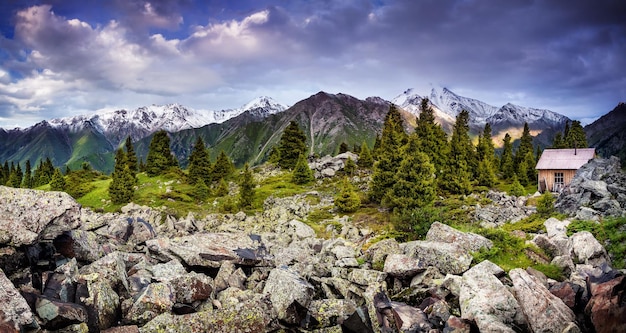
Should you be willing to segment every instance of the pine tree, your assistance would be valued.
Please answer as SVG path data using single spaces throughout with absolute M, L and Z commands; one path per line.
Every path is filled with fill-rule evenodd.
M 449 146 L 446 133 L 440 125 L 435 122 L 434 111 L 430 104 L 428 98 L 423 98 L 420 105 L 420 113 L 416 123 L 415 133 L 419 140 L 419 145 L 418 150 L 426 154 L 431 160 L 436 170 L 436 174 L 440 177 L 447 163 L 449 152 Z
M 349 151 L 348 145 L 344 142 L 342 142 L 339 147 L 339 154 L 341 154 Z
M 50 187 L 52 191 L 64 191 L 65 189 L 66 183 L 64 177 L 61 172 L 59 168 L 55 168 L 52 178 L 50 182 Z
M 490 187 L 494 186 L 497 182 L 495 149 L 493 144 L 490 124 L 487 122 L 479 138 L 477 149 L 477 156 L 479 160 L 477 172 L 477 180 L 479 185 Z
M 215 195 L 219 197 L 221 197 L 225 196 L 229 194 L 229 189 L 228 185 L 224 179 L 225 178 L 221 178 L 219 181 L 218 186 L 215 192 Z
M 108 190 L 112 203 L 117 204 L 121 204 L 130 202 L 134 195 L 134 190 L 135 180 L 133 174 L 128 165 L 124 151 L 121 148 L 116 151 L 114 171 L 111 176 L 112 180 Z
M 495 166 L 493 164 L 493 160 L 486 157 L 482 157 L 484 158 L 479 161 L 478 168 L 478 176 L 477 180 L 479 185 L 489 187 L 493 187 L 497 182 L 497 178 L 495 170 Z
M 357 163 L 358 166 L 362 168 L 371 168 L 373 165 L 374 161 L 370 150 L 366 142 L 364 142 L 361 146 L 359 157 Z
M 350 158 L 348 158 L 344 166 L 343 170 L 345 174 L 349 176 L 353 176 L 356 170 L 356 165 L 354 161 Z
M 252 171 L 249 167 L 248 163 L 245 163 L 240 183 L 239 184 L 239 208 L 243 209 L 251 207 L 254 199 L 255 193 L 255 186 Z
M 435 182 L 435 169 L 429 158 L 425 153 L 418 151 L 419 147 L 419 140 L 416 135 L 411 135 L 403 155 L 404 157 L 394 177 L 394 182 L 383 198 L 383 205 L 391 208 L 403 210 L 408 210 L 431 205 L 435 198 L 436 191 Z
M 206 184 L 203 178 L 200 178 L 195 182 L 193 190 L 194 196 L 197 200 L 202 201 L 206 200 L 210 195 L 210 190 L 208 186 Z
M 534 152 L 532 150 L 527 152 L 523 160 L 523 163 L 527 165 L 526 177 L 529 185 L 530 184 L 536 184 L 537 182 L 537 172 L 535 168 L 537 162 L 535 158 Z
M 566 148 L 565 139 L 564 141 L 563 136 L 561 132 L 557 132 L 555 135 L 554 140 L 553 138 L 552 148 L 557 149 Z
M 307 152 L 306 142 L 306 138 L 303 132 L 295 121 L 291 121 L 289 125 L 285 129 L 281 137 L 278 148 L 280 153 L 279 160 L 279 166 L 284 169 L 292 169 L 296 164 L 300 155 L 306 156 Z
M 587 148 L 588 146 L 585 133 L 580 121 L 574 120 L 568 132 L 565 136 L 565 143 L 568 148 Z
M 516 196 L 522 196 L 525 194 L 525 190 L 517 178 L 518 177 L 514 174 L 512 177 L 513 181 L 509 192 L 509 195 Z
M 530 133 L 528 123 L 525 123 L 521 139 L 520 140 L 520 145 L 516 152 L 515 159 L 515 164 L 519 166 L 526 157 L 528 152 L 534 152 L 534 148 L 532 144 L 533 139 Z M 527 176 L 525 175 L 522 177 L 527 178 Z M 517 175 L 520 175 L 519 171 Z M 526 166 L 529 167 L 529 165 Z
M 232 162 L 225 153 L 224 151 L 221 151 L 215 163 L 212 167 L 210 172 L 212 181 L 217 181 L 220 179 L 225 179 L 233 173 L 235 168 Z
M 511 179 L 515 174 L 512 148 L 511 137 L 508 133 L 506 133 L 503 142 L 503 152 L 501 156 L 500 163 L 500 170 L 503 179 Z
M 23 178 L 21 185 L 22 188 L 32 188 L 33 183 L 32 180 L 32 173 L 30 160 L 27 160 L 25 166 L 25 170 Z
M 18 163 L 13 172 L 15 173 L 14 177 L 10 177 L 11 179 L 11 186 L 16 188 L 20 188 L 24 175 L 21 169 L 21 167 L 19 163 Z
M 138 170 L 138 166 L 137 157 L 133 147 L 131 138 L 132 137 L 128 136 L 125 142 L 126 154 L 126 162 L 129 168 L 129 169 L 132 173 L 136 173 Z
M 448 162 L 443 177 L 439 183 L 442 188 L 450 193 L 457 194 L 467 194 L 471 192 L 471 184 L 472 170 L 477 170 L 477 163 L 475 160 L 475 153 L 469 137 L 469 112 L 462 110 L 456 118 L 456 122 L 454 126 L 450 144 L 450 153 Z
M 275 146 L 274 145 L 271 150 L 268 157 L 268 162 L 274 164 L 278 164 L 280 161 L 280 149 Z
M 146 164 L 146 171 L 148 176 L 152 177 L 166 173 L 171 167 L 178 167 L 178 162 L 170 150 L 170 140 L 166 131 L 162 130 L 155 133 L 150 143 Z
M 349 213 L 354 212 L 359 209 L 361 205 L 361 201 L 358 195 L 355 191 L 352 185 L 347 178 L 344 178 L 340 192 L 335 196 L 334 201 L 334 205 L 339 212 L 345 213 Z
M 201 180 L 205 183 L 205 185 L 211 181 L 211 164 L 208 152 L 205 146 L 204 142 L 201 137 L 198 137 L 191 153 L 189 157 L 188 177 L 188 181 L 191 185 Z
M 387 191 L 393 184 L 395 175 L 402 159 L 400 150 L 406 140 L 407 136 L 403 126 L 403 122 L 400 114 L 396 107 L 392 104 L 385 118 L 378 151 L 377 156 L 377 161 L 374 165 L 369 194 L 370 201 L 380 203 Z
M 17 172 L 15 168 L 13 168 L 13 169 L 9 174 L 8 180 L 7 181 L 5 185 L 9 187 L 19 188 L 21 181 Z
M 303 185 L 308 183 L 314 180 L 313 173 L 309 167 L 306 159 L 304 155 L 300 155 L 292 173 L 292 182 L 299 185 Z
M 6 177 L 4 173 L 4 170 L 1 163 L 0 164 L 0 186 L 5 185 L 7 181 Z

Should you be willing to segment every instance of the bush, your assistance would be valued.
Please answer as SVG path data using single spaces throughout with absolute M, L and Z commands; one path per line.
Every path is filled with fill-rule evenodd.
M 545 192 L 545 193 L 541 195 L 537 201 L 537 213 L 543 217 L 547 217 L 551 215 L 554 211 L 554 196 L 549 192 Z
M 391 221 L 395 230 L 404 233 L 406 236 L 406 240 L 422 239 L 426 234 L 430 228 L 431 224 L 436 221 L 441 220 L 442 214 L 441 210 L 431 206 L 426 206 L 414 209 L 395 209 L 391 218 Z
M 508 194 L 514 196 L 524 196 L 525 194 L 525 190 L 524 188 L 516 177 L 514 177 L 514 179 Z
M 335 206 L 340 212 L 347 213 L 354 212 L 360 208 L 361 202 L 359 197 L 348 180 L 344 179 L 341 190 L 335 198 L 334 202 Z

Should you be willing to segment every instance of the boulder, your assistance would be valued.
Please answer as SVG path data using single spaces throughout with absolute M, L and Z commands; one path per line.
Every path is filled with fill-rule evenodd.
M 96 279 L 97 280 L 87 282 L 89 297 L 81 300 L 81 304 L 86 307 L 88 314 L 90 314 L 90 319 L 92 319 L 89 323 L 90 328 L 95 331 L 100 331 L 109 328 L 117 323 L 118 318 L 120 315 L 120 298 L 107 282 Z
M 72 230 L 69 234 L 72 240 L 73 253 L 76 259 L 81 262 L 91 263 L 105 256 L 105 253 L 97 237 L 98 237 L 96 233 L 89 231 L 77 229 L 78 230 Z
M 590 264 L 596 267 L 599 267 L 610 262 L 605 249 L 595 238 L 589 231 L 582 231 L 574 234 L 570 237 L 571 238 L 574 257 L 578 263 Z
M 299 239 L 309 238 L 313 238 L 317 236 L 314 230 L 309 226 L 302 222 L 294 219 L 294 220 L 289 221 L 288 225 L 292 231 L 294 236 Z
M 26 189 L 22 189 L 0 186 L 0 216 L 4 217 L 0 219 L 0 245 L 7 244 L 16 247 L 33 244 L 41 240 L 52 240 L 64 232 L 80 227 L 80 205 L 68 194 L 64 192 L 45 191 Z
M 174 293 L 176 302 L 190 304 L 196 301 L 202 301 L 210 298 L 213 290 L 212 284 L 213 280 L 208 276 L 201 273 L 189 272 L 169 280 L 172 291 Z
M 549 291 L 554 295 L 561 299 L 570 309 L 574 310 L 580 308 L 582 304 L 582 298 L 584 290 L 581 286 L 574 283 L 567 281 L 554 284 L 549 287 Z
M 483 261 L 480 265 L 476 265 L 463 274 L 459 300 L 461 311 L 461 318 L 475 322 L 481 332 L 514 332 L 512 326 L 521 327 L 526 327 L 526 322 L 518 302 L 508 288 L 492 273 L 501 271 L 498 266 L 488 261 Z
M 546 227 L 547 235 L 549 238 L 558 237 L 567 237 L 567 227 L 571 222 L 567 220 L 562 221 L 555 218 L 551 217 L 544 222 L 544 226 Z
M 158 315 L 170 311 L 175 301 L 175 295 L 172 291 L 170 286 L 165 283 L 158 282 L 148 285 L 138 297 L 126 315 L 126 319 L 131 323 L 142 325 L 153 319 Z
M 472 233 L 465 233 L 439 222 L 434 222 L 427 233 L 426 238 L 427 241 L 431 241 L 449 243 L 454 243 L 456 244 L 466 251 L 471 252 L 476 252 L 483 248 L 490 249 L 493 245 L 492 241 L 482 236 Z
M 55 330 L 66 327 L 73 324 L 83 323 L 87 321 L 87 310 L 83 307 L 77 304 L 57 301 L 43 297 L 38 297 L 35 306 L 38 317 L 42 319 L 42 326 L 47 329 Z
M 366 269 L 354 269 L 347 275 L 347 280 L 353 283 L 363 286 L 367 286 L 379 284 L 385 281 L 387 274 L 379 271 Z
M 401 254 L 391 254 L 386 258 L 384 266 L 383 271 L 389 275 L 394 277 L 405 278 L 411 277 L 420 272 L 425 270 L 427 268 L 420 264 L 419 260 L 409 256 Z
M 513 288 L 520 305 L 528 321 L 529 325 L 534 332 L 580 332 L 575 325 L 575 316 L 573 312 L 562 300 L 551 293 L 542 283 L 522 269 L 517 268 L 510 271 L 509 275 L 513 283 Z
M 314 327 L 322 328 L 335 326 L 342 323 L 356 311 L 357 307 L 353 301 L 345 299 L 322 299 L 311 301 L 309 308 L 311 316 L 318 324 Z
M 315 288 L 301 277 L 296 272 L 284 267 L 280 267 L 272 270 L 269 275 L 262 293 L 269 296 L 273 308 L 276 312 L 279 319 L 291 324 L 299 324 L 306 314 L 306 309 L 309 305 L 314 294 Z
M 375 243 L 369 247 L 365 253 L 367 257 L 369 257 L 371 262 L 374 269 L 382 270 L 387 256 L 391 254 L 402 254 L 403 251 L 397 241 L 393 238 L 388 238 Z
M 591 298 L 585 309 L 585 313 L 590 317 L 595 329 L 596 333 L 622 332 L 626 332 L 626 304 L 624 300 L 626 300 L 626 277 L 621 276 L 601 284 L 594 288 Z
M 472 260 L 472 256 L 460 246 L 453 243 L 447 243 L 428 241 L 413 241 L 404 244 L 404 250 L 406 255 L 416 258 L 425 266 L 434 266 L 438 268 L 442 274 L 460 274 L 468 270 Z
M 4 272 L 0 268 L 0 317 L 12 324 L 5 328 L 13 327 L 16 331 L 20 331 L 22 327 L 27 327 L 36 325 L 33 315 L 29 306 L 25 299 L 6 276 Z

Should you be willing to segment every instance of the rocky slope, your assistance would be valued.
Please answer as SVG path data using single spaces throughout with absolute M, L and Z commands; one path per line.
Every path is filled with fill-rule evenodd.
M 479 235 L 461 232 L 441 223 L 433 223 L 424 241 L 399 243 L 392 239 L 376 242 L 363 252 L 362 245 L 373 236 L 369 230 L 353 226 L 347 219 L 339 218 L 332 226 L 330 239 L 318 238 L 314 230 L 302 221 L 314 207 L 303 195 L 284 198 L 269 198 L 262 213 L 249 216 L 243 213 L 208 216 L 198 220 L 192 215 L 178 219 L 152 208 L 128 205 L 119 213 L 100 214 L 82 208 L 65 194 L 0 187 L 0 305 L 0 331 L 5 332 L 33 331 L 96 332 L 115 327 L 111 332 L 414 332 L 540 332 L 621 331 L 625 329 L 626 306 L 618 301 L 625 297 L 626 283 L 621 272 L 612 270 L 604 248 L 586 231 L 568 237 L 565 232 L 569 222 L 550 219 L 545 222 L 547 233 L 535 235 L 532 242 L 551 251 L 553 263 L 561 265 L 568 278 L 562 282 L 551 280 L 534 270 L 514 269 L 507 273 L 488 260 L 472 266 L 472 252 L 493 246 L 491 241 Z M 328 204 L 328 198 L 319 197 L 320 206 Z M 36 223 L 17 229 L 33 219 Z
M 588 143 L 590 147 L 595 147 L 598 154 L 606 158 L 613 156 L 618 156 L 623 166 L 626 165 L 626 149 L 624 144 L 626 141 L 626 103 L 619 103 L 613 110 L 592 123 L 584 127 L 587 137 Z

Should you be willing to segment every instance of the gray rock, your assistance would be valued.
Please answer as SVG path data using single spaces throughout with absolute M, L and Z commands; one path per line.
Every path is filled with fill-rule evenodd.
M 141 325 L 146 323 L 160 314 L 165 313 L 170 311 L 175 302 L 175 296 L 169 285 L 165 283 L 157 282 L 149 285 L 139 296 L 130 309 L 126 317 L 127 320 L 132 323 Z
M 264 295 L 269 295 L 273 309 L 276 311 L 279 319 L 292 324 L 298 324 L 302 318 L 298 308 L 307 308 L 311 301 L 315 288 L 310 284 L 299 276 L 296 272 L 286 268 L 276 268 L 271 271 L 266 282 L 263 292 Z
M 571 273 L 575 268 L 575 266 L 571 257 L 572 256 L 566 255 L 562 255 L 564 256 L 557 256 L 552 259 L 551 264 L 561 269 L 566 277 L 569 277 Z
M 567 328 L 571 333 L 577 330 L 570 325 L 575 323 L 575 316 L 571 309 L 560 299 L 554 295 L 541 283 L 522 269 L 513 269 L 509 273 L 517 299 L 528 321 L 529 325 L 534 332 L 564 332 Z
M 428 269 L 422 271 L 418 273 L 412 278 L 410 283 L 410 287 L 415 288 L 422 286 L 430 287 L 430 286 L 434 285 L 434 280 L 445 278 L 436 267 L 430 266 L 426 268 Z
M 547 232 L 547 236 L 550 238 L 557 237 L 567 237 L 566 233 L 567 231 L 567 227 L 571 222 L 567 220 L 562 221 L 555 218 L 551 217 L 544 222 L 544 227 L 545 225 Z
M 373 268 L 375 269 L 382 270 L 387 256 L 391 254 L 402 254 L 403 251 L 397 241 L 392 238 L 387 239 L 375 243 L 367 249 L 366 254 L 370 259 Z
M 368 286 L 384 282 L 387 275 L 386 273 L 374 270 L 364 269 L 354 269 L 347 275 L 347 280 L 353 283 L 363 286 Z
M 293 235 L 299 239 L 309 238 L 313 237 L 312 238 L 316 237 L 316 233 L 315 232 L 311 227 L 300 221 L 294 219 L 294 220 L 289 221 L 289 226 L 293 231 Z
M 453 243 L 447 243 L 427 241 L 413 241 L 405 244 L 404 250 L 406 255 L 419 259 L 422 264 L 426 266 L 434 266 L 438 268 L 442 274 L 460 274 L 466 271 L 470 266 L 473 257 L 465 250 L 461 247 Z
M 322 299 L 311 301 L 309 308 L 312 317 L 319 323 L 318 327 L 322 328 L 335 326 L 342 323 L 344 321 L 355 312 L 357 308 L 355 303 L 353 301 L 345 299 Z
M 595 238 L 589 231 L 582 231 L 574 234 L 570 237 L 575 258 L 578 263 L 590 264 L 596 267 L 600 267 L 603 264 L 610 262 L 605 249 Z
M 19 331 L 20 327 L 29 326 L 34 324 L 34 318 L 30 308 L 25 299 L 6 276 L 4 272 L 0 268 L 0 315 L 2 313 L 5 320 L 12 321 L 15 325 L 15 329 Z
M 411 277 L 420 272 L 426 270 L 425 266 L 421 264 L 419 260 L 409 256 L 401 254 L 392 254 L 386 257 L 384 266 L 383 271 L 391 276 L 395 277 L 404 278 Z
M 106 281 L 96 280 L 87 282 L 89 297 L 83 300 L 82 299 L 82 304 L 92 312 L 95 316 L 95 322 L 88 323 L 95 329 L 99 331 L 106 329 L 117 323 L 120 306 L 120 298 Z
M 44 328 L 55 330 L 71 325 L 87 321 L 87 312 L 85 308 L 79 305 L 72 303 L 61 302 L 43 297 L 38 297 L 35 306 L 38 317 L 42 319 Z
M 169 280 L 169 284 L 175 296 L 176 302 L 190 304 L 196 301 L 203 301 L 209 299 L 213 291 L 213 286 L 212 288 L 213 281 L 210 277 L 200 273 L 190 272 Z
M 524 316 L 517 301 L 508 289 L 493 273 L 495 269 L 491 263 L 490 262 L 475 266 L 463 274 L 463 281 L 461 287 L 459 300 L 461 309 L 461 318 L 469 320 L 474 320 L 480 331 L 491 332 L 514 332 L 512 326 L 524 327 L 526 323 Z
M 458 245 L 466 251 L 471 252 L 479 251 L 482 247 L 489 249 L 493 246 L 493 243 L 488 239 L 482 236 L 472 233 L 465 233 L 439 222 L 434 222 L 427 233 L 426 238 L 427 241 L 431 241 L 449 243 L 454 243 Z
M 72 239 L 72 245 L 75 258 L 79 261 L 91 263 L 105 256 L 104 250 L 100 244 L 97 234 L 93 232 L 78 229 L 70 231 L 70 235 Z
M 80 226 L 80 205 L 70 196 L 64 192 L 45 191 L 26 189 L 22 189 L 0 186 L 0 235 L 0 244 L 8 244 L 15 247 L 33 244 L 41 240 L 52 240 L 63 232 L 75 229 Z

